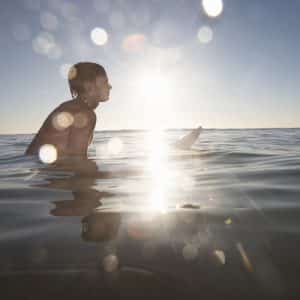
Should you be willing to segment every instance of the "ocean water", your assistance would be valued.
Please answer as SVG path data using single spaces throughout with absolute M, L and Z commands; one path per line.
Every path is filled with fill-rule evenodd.
M 105 295 L 111 298 L 137 297 L 180 298 L 184 296 L 198 298 L 204 295 L 206 299 L 288 299 L 300 297 L 300 129 L 203 130 L 190 150 L 175 149 L 170 146 L 189 130 L 147 131 L 112 131 L 96 132 L 88 154 L 88 160 L 71 159 L 51 164 L 44 163 L 37 157 L 23 155 L 33 135 L 0 135 L 0 278 L 1 292 L 5 299 L 95 299 Z

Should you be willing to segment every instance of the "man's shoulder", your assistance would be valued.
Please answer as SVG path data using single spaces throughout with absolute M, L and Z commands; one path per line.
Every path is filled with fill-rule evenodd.
M 96 115 L 95 112 L 84 105 L 82 105 L 79 101 L 72 99 L 74 100 L 69 100 L 62 103 L 53 111 L 53 113 L 66 112 L 72 114 L 74 117 L 76 114 L 80 114 L 85 116 L 92 120 L 96 119 Z
M 67 129 L 72 128 L 83 128 L 87 126 L 92 128 L 96 122 L 96 116 L 95 112 L 82 105 L 75 100 L 70 100 L 62 103 L 53 110 L 48 116 L 41 128 L 43 130 L 47 130 L 48 131 L 52 129 L 56 129 L 55 132 L 57 131 L 62 132 L 62 128 L 65 134 Z M 63 126 L 59 125 L 63 123 Z
M 80 110 L 81 106 L 80 108 L 80 103 L 77 103 L 79 102 L 73 99 L 71 100 L 69 100 L 62 103 L 57 107 L 57 110 L 64 111 L 62 110 L 71 111 L 69 112 L 73 111 Z
M 74 126 L 81 128 L 80 124 L 85 125 L 90 124 L 92 125 L 96 123 L 96 115 L 94 111 L 90 109 L 85 105 L 76 100 L 72 100 L 64 102 L 57 108 L 56 113 L 60 114 L 61 113 L 66 113 L 72 117 Z M 77 123 L 80 126 L 76 126 Z

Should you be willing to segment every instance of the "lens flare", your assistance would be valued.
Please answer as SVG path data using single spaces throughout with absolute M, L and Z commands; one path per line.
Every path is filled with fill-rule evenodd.
M 198 38 L 201 43 L 206 44 L 212 41 L 213 37 L 213 31 L 210 27 L 206 26 L 204 26 L 200 28 L 198 32 Z
M 74 118 L 71 113 L 67 112 L 61 112 L 59 113 L 53 117 L 52 121 L 52 125 L 56 128 L 54 129 L 60 130 L 60 131 L 65 129 L 69 127 L 73 124 L 74 120 Z
M 76 67 L 75 67 L 70 64 L 62 64 L 59 69 L 60 74 L 62 77 L 62 78 L 70 80 L 74 79 L 77 75 L 77 72 Z
M 57 44 L 55 44 L 50 50 L 48 54 L 47 55 L 48 58 L 51 59 L 55 59 L 55 60 L 60 58 L 62 55 L 62 51 L 61 47 Z
M 223 1 L 221 0 L 202 0 L 202 5 L 205 12 L 209 17 L 217 17 L 222 13 L 223 9 Z
M 45 144 L 41 146 L 39 150 L 39 158 L 43 163 L 48 164 L 54 163 L 57 159 L 57 151 L 55 146 L 50 144 Z
M 107 255 L 103 260 L 103 266 L 105 270 L 105 271 L 110 273 L 116 271 L 117 267 L 118 269 L 119 262 L 117 256 L 113 254 L 109 254 L 111 255 Z
M 33 49 L 36 53 L 41 54 L 48 54 L 51 48 L 54 47 L 55 43 L 54 38 L 50 33 L 44 32 L 42 32 L 34 38 L 32 43 Z
M 71 64 L 62 64 L 59 69 L 59 72 L 62 77 L 62 78 L 67 79 L 68 79 L 68 74 L 71 67 Z
M 126 52 L 130 52 L 135 53 L 140 52 L 145 48 L 146 38 L 143 34 L 140 34 L 136 33 L 138 34 L 133 34 L 126 37 L 124 39 L 122 43 L 122 49 L 126 51 Z
M 62 51 L 60 47 L 56 43 L 53 35 L 52 35 L 48 32 L 42 32 L 39 34 L 33 39 L 32 44 L 33 49 L 36 53 L 48 56 L 48 58 L 55 59 L 57 59 L 61 57 L 62 53 Z
M 225 265 L 226 261 L 226 259 L 224 251 L 220 250 L 216 250 L 213 252 L 215 256 L 222 265 Z
M 92 30 L 90 35 L 91 39 L 96 45 L 101 46 L 105 45 L 107 43 L 108 39 L 108 35 L 105 29 L 97 27 Z
M 189 261 L 195 259 L 198 255 L 198 247 L 196 245 L 190 244 L 186 244 L 183 249 L 182 252 L 182 254 L 185 260 Z
M 77 75 L 77 70 L 75 66 L 70 66 L 68 73 L 68 76 L 67 76 L 69 80 L 71 80 L 75 79 L 75 78 Z
M 245 267 L 249 272 L 253 272 L 253 267 L 249 258 L 243 246 L 239 241 L 236 245 L 237 248 L 240 253 L 243 263 Z
M 232 223 L 232 222 L 231 218 L 228 218 L 223 222 L 227 225 L 231 225 Z

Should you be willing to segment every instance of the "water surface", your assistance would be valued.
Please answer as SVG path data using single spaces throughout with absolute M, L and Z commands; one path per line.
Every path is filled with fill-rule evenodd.
M 33 135 L 0 135 L 0 279 L 7 297 L 19 299 L 22 294 L 29 293 L 38 299 L 59 298 L 66 299 L 97 298 L 104 294 L 121 298 L 125 296 L 178 297 L 185 295 L 197 298 L 204 295 L 209 299 L 240 298 L 300 298 L 298 280 L 300 273 L 300 259 L 298 254 L 300 242 L 300 129 L 254 129 L 250 130 L 204 130 L 191 150 L 175 150 L 168 146 L 189 131 L 185 130 L 171 130 L 164 132 L 130 131 L 116 131 L 96 132 L 87 161 L 73 160 L 48 165 L 41 162 L 37 157 L 22 156 Z

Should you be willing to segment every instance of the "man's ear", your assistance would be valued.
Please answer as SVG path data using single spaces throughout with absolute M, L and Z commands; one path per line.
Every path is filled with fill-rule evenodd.
M 93 82 L 89 81 L 85 81 L 83 84 L 84 88 L 86 92 L 90 90 L 92 88 L 93 84 Z

